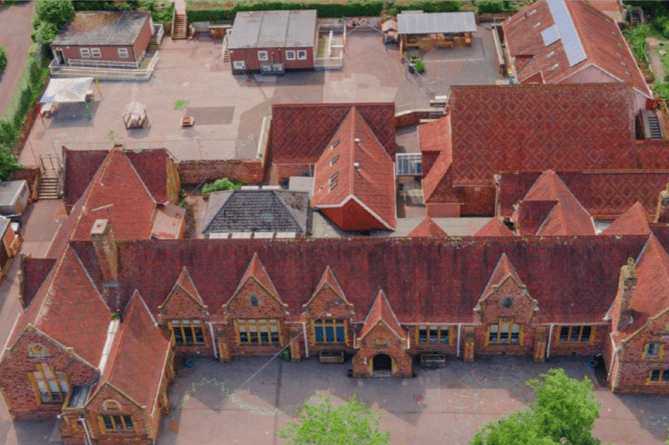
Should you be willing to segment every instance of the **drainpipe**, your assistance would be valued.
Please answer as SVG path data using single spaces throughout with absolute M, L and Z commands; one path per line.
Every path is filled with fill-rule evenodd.
M 549 328 L 549 332 L 547 348 L 546 357 L 547 359 L 550 358 L 550 349 L 552 341 L 552 335 L 554 327 L 554 324 L 551 324 Z
M 216 340 L 214 336 L 213 326 L 210 322 L 206 322 L 206 323 L 209 327 L 210 333 L 211 335 L 213 352 L 216 359 L 219 359 L 216 345 Z
M 82 413 L 82 415 L 78 419 L 81 423 L 85 431 L 85 439 L 86 445 L 92 445 L 92 442 L 89 429 L 85 418 Z
M 302 323 L 303 329 L 303 334 L 305 346 L 305 354 L 306 358 L 309 358 L 309 353 L 307 336 L 306 331 L 306 322 L 303 321 Z
M 457 346 L 456 357 L 460 358 L 460 351 L 461 345 L 460 347 L 461 337 L 461 333 L 462 323 L 458 324 L 457 344 Z

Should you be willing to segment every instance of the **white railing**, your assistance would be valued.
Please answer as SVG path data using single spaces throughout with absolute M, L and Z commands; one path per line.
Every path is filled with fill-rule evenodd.
M 222 44 L 222 58 L 225 59 L 225 55 L 229 45 L 229 32 L 224 36 Z
M 343 57 L 338 57 L 336 58 L 315 58 L 315 69 L 337 69 L 343 67 Z
M 144 59 L 146 52 L 144 51 L 141 55 L 138 61 L 134 62 L 107 61 L 105 60 L 81 59 L 69 59 L 67 62 L 67 66 L 76 67 L 105 68 L 133 69 L 137 69 L 141 64 Z
M 58 78 L 67 77 L 97 77 L 101 80 L 136 80 L 140 81 L 150 79 L 158 59 L 158 50 L 153 55 L 146 69 L 109 68 L 99 67 L 80 67 L 68 66 L 51 63 L 49 67 L 51 72 L 52 77 Z

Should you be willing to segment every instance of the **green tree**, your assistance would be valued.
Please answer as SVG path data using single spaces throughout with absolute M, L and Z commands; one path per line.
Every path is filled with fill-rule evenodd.
M 41 23 L 50 23 L 54 25 L 57 32 L 67 23 L 73 20 L 75 13 L 74 7 L 71 0 L 37 0 L 35 3 L 35 15 L 33 19 L 33 28 L 37 29 Z
M 7 53 L 5 49 L 1 44 L 0 46 L 0 73 L 1 75 L 6 66 L 7 62 Z
M 386 445 L 390 443 L 390 432 L 381 433 L 378 429 L 378 423 L 382 415 L 367 407 L 353 395 L 348 401 L 335 407 L 328 397 L 313 405 L 305 404 L 299 413 L 298 420 L 289 422 L 287 426 L 278 432 L 279 437 L 289 440 L 289 445 L 346 445 L 350 444 L 365 445 Z
M 568 377 L 563 370 L 558 368 L 541 375 L 542 380 L 536 379 L 529 380 L 527 384 L 534 390 L 537 400 L 526 409 L 512 414 L 506 418 L 486 425 L 473 437 L 471 445 L 533 444 L 550 445 L 554 444 L 595 445 L 601 442 L 591 434 L 595 419 L 599 416 L 601 404 L 593 392 L 592 382 L 585 376 L 581 381 Z
M 8 145 L 2 144 L 0 147 L 0 179 L 4 181 L 8 180 L 11 174 L 16 171 L 25 168 L 18 163 L 18 159 L 12 153 Z

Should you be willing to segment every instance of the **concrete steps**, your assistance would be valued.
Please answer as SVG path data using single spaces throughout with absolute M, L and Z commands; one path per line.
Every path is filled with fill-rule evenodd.
M 187 19 L 185 14 L 181 14 L 177 13 L 174 17 L 172 38 L 173 40 L 178 39 L 187 39 Z
M 58 199 L 58 177 L 42 177 L 40 182 L 39 189 L 38 198 L 39 200 L 54 199 Z

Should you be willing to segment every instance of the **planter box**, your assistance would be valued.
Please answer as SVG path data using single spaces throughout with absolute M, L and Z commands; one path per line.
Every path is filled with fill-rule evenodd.
M 420 366 L 426 368 L 440 368 L 445 366 L 446 362 L 446 358 L 445 354 L 431 353 L 424 353 L 420 355 Z
M 339 364 L 344 362 L 345 357 L 343 351 L 322 351 L 319 355 L 319 361 L 322 363 L 332 363 Z

